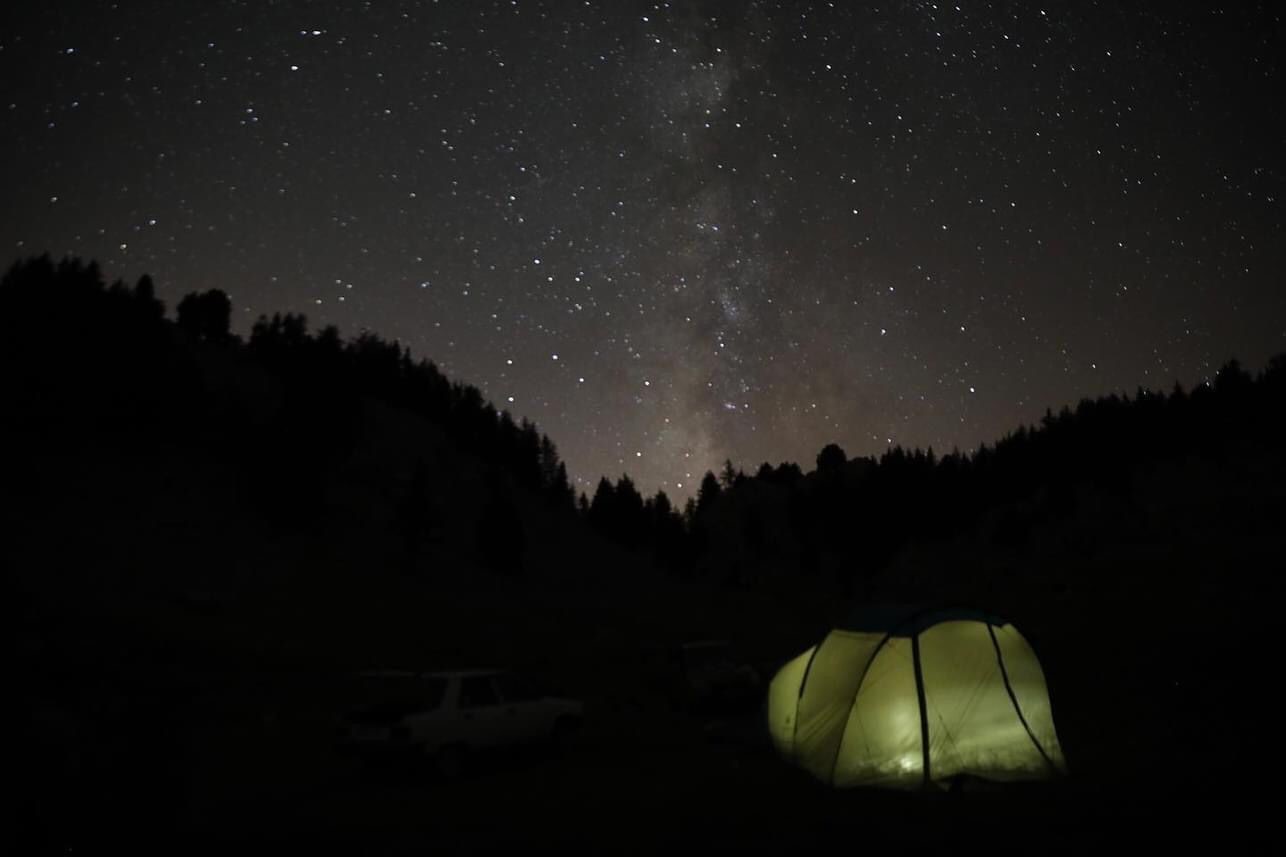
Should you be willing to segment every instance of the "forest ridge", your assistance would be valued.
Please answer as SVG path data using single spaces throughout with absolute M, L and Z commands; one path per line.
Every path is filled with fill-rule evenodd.
M 0 283 L 0 323 L 7 380 L 20 418 L 10 429 L 49 444 L 76 433 L 86 415 L 125 450 L 159 433 L 181 438 L 200 429 L 204 414 L 228 388 L 213 389 L 202 354 L 231 353 L 282 383 L 288 405 L 244 442 L 249 480 L 283 525 L 302 526 L 324 511 L 324 480 L 354 449 L 361 426 L 355 401 L 374 400 L 437 425 L 452 446 L 481 460 L 485 486 L 475 541 L 480 562 L 502 574 L 521 573 L 526 536 L 520 508 L 532 498 L 555 515 L 579 518 L 591 530 L 679 576 L 716 577 L 738 586 L 789 573 L 832 577 L 846 591 L 883 571 L 903 548 L 974 529 L 997 509 L 1006 510 L 991 536 L 1000 544 L 1020 547 L 1038 524 L 1074 515 L 1084 489 L 1106 498 L 1128 496 L 1138 475 L 1164 462 L 1195 457 L 1211 461 L 1281 450 L 1286 432 L 1286 354 L 1275 358 L 1255 376 L 1230 359 L 1208 385 L 1086 399 L 967 454 L 892 447 L 877 457 L 850 458 L 836 443 L 822 449 L 809 473 L 795 463 L 763 464 L 749 474 L 727 461 L 720 473 L 706 472 L 697 495 L 678 509 L 663 491 L 645 498 L 628 475 L 600 479 L 591 496 L 574 492 L 554 442 L 533 424 L 496 408 L 473 386 L 449 380 L 431 363 L 368 331 L 346 341 L 333 325 L 312 333 L 304 316 L 290 313 L 258 318 L 246 341 L 230 332 L 231 300 L 220 290 L 187 294 L 169 319 L 150 278 L 106 284 L 97 263 L 70 258 L 55 263 L 48 255 L 16 261 Z M 432 531 L 448 498 L 435 493 L 433 470 L 421 460 L 390 504 L 405 563 L 412 568 L 432 551 Z M 248 377 L 231 382 L 231 390 L 254 388 Z

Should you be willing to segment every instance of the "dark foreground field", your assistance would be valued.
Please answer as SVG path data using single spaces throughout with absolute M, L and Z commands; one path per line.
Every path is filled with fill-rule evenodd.
M 755 714 L 724 721 L 682 712 L 666 695 L 666 647 L 705 628 L 720 629 L 762 666 L 800 652 L 829 628 L 825 605 L 691 588 L 683 599 L 655 584 L 636 590 L 582 588 L 579 607 L 568 592 L 518 587 L 508 607 L 489 591 L 472 611 L 464 594 L 396 592 L 371 604 L 343 591 L 315 601 L 264 596 L 254 607 L 225 612 L 202 599 L 169 608 L 121 606 L 109 621 L 101 598 L 76 611 L 66 596 L 27 616 L 19 644 L 16 696 L 24 722 L 16 749 L 20 834 L 56 853 L 116 853 L 121 847 L 207 853 L 334 851 L 345 853 L 598 852 L 795 851 L 834 842 L 959 849 L 1021 848 L 1035 852 L 1215 842 L 1221 853 L 1270 841 L 1274 827 L 1270 634 L 1262 612 L 1213 592 L 1192 590 L 1183 602 L 1156 598 L 1145 615 L 1127 607 L 1137 598 L 1071 605 L 1043 626 L 1042 652 L 1070 777 L 1062 782 L 929 794 L 827 789 L 774 757 Z M 338 689 L 346 657 L 363 664 L 515 664 L 549 676 L 585 703 L 585 728 L 568 752 L 489 760 L 446 782 L 423 763 L 368 769 L 339 751 L 334 740 L 335 715 L 349 702 Z
M 489 852 L 683 853 L 734 850 L 793 852 L 834 842 L 859 849 L 875 842 L 913 848 L 1064 850 L 1137 844 L 1143 848 L 1211 840 L 1224 849 L 1268 842 L 1271 815 L 1258 806 L 1257 794 L 1270 795 L 1243 760 L 1186 760 L 1180 747 L 1148 777 L 1144 759 L 1123 759 L 1119 778 L 1099 769 L 1056 783 L 967 788 L 959 793 L 908 794 L 865 790 L 832 791 L 780 762 L 763 742 L 757 716 L 718 720 L 681 714 L 647 700 L 594 706 L 576 743 L 559 754 L 544 751 L 479 761 L 457 778 L 445 779 L 424 763 L 362 765 L 333 746 L 326 707 L 298 687 L 268 684 L 252 688 L 224 688 L 175 700 L 131 701 L 130 714 L 106 725 L 101 746 L 82 735 L 78 759 L 61 754 L 48 720 L 42 743 L 24 748 L 50 754 L 27 784 L 26 797 L 44 799 L 23 808 L 22 819 L 51 852 L 100 853 L 123 846 L 185 853 L 242 851 L 442 854 Z
M 1107 846 L 1128 841 L 1156 845 L 1211 837 L 1231 846 L 1267 842 L 1253 825 L 1257 810 L 1223 803 L 1233 795 L 1213 789 L 1203 797 L 1161 780 L 1139 793 L 1076 782 L 1019 786 L 957 794 L 906 794 L 858 790 L 832 791 L 786 768 L 767 753 L 733 745 L 708 745 L 689 736 L 669 737 L 641 732 L 621 740 L 614 736 L 589 737 L 571 756 L 556 764 L 528 760 L 447 783 L 411 771 L 382 773 L 334 772 L 292 795 L 242 806 L 234 825 L 212 817 L 198 838 L 229 845 L 270 840 L 285 847 L 327 845 L 358 853 L 397 851 L 428 853 L 571 848 L 578 851 L 644 853 L 739 850 L 788 852 L 831 844 L 863 849 L 875 842 L 913 848 L 1070 850 L 1094 841 Z

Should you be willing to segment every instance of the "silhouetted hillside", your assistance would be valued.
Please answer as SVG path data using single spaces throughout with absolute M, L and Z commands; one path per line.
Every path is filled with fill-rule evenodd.
M 877 458 L 849 458 L 833 443 L 822 450 L 809 474 L 793 464 L 763 465 L 751 476 L 727 464 L 719 477 L 709 472 L 679 526 L 677 514 L 657 515 L 664 502 L 621 501 L 631 488 L 601 483 L 588 512 L 590 524 L 624 545 L 667 562 L 675 573 L 743 587 L 767 587 L 784 579 L 860 601 L 981 604 L 1019 620 L 1041 653 L 1073 767 L 1103 788 L 1150 794 L 1164 783 L 1181 785 L 1186 794 L 1206 794 L 1220 782 L 1240 782 L 1263 749 L 1255 729 L 1241 727 L 1241 697 L 1275 667 L 1272 606 L 1282 568 L 1280 534 L 1286 522 L 1286 355 L 1253 377 L 1233 360 L 1208 385 L 1082 401 L 968 455 L 893 448 Z
M 9 426 L 15 487 L 41 502 L 26 505 L 31 533 L 68 522 L 47 512 L 60 503 L 76 503 L 86 477 L 115 500 L 99 514 L 108 518 L 134 503 L 137 523 L 160 518 L 170 531 L 208 528 L 212 522 L 282 532 L 329 534 L 360 524 L 368 540 L 395 555 L 385 558 L 407 574 L 434 573 L 432 542 L 449 534 L 450 549 L 465 553 L 498 540 L 518 544 L 522 522 L 498 509 L 533 506 L 553 516 L 571 514 L 574 497 L 555 446 L 530 423 L 496 411 L 474 387 L 450 382 L 428 361 L 413 361 L 406 349 L 368 333 L 345 343 L 333 327 L 310 335 L 302 315 L 259 319 L 247 343 L 229 333 L 230 301 L 219 291 L 188 295 L 178 304 L 176 321 L 168 321 L 147 277 L 131 288 L 119 282 L 105 288 L 96 265 L 69 260 L 56 265 L 45 257 L 15 264 L 0 285 L 5 390 L 9 412 L 22 416 Z M 392 449 L 373 448 L 371 439 L 409 419 L 425 422 L 423 436 L 394 439 Z M 237 548 L 237 537 L 231 531 L 197 553 L 199 563 L 233 564 L 218 552 Z M 508 555 L 499 573 L 522 574 L 522 551 Z M 159 533 L 133 551 L 170 550 Z M 461 511 L 491 510 L 473 521 L 461 520 Z M 403 459 L 394 467 L 383 467 L 393 451 Z M 113 560 L 93 553 L 96 566 Z M 475 546 L 459 535 L 476 535 Z M 89 545 L 63 545 L 72 552 Z
M 601 483 L 586 513 L 591 526 L 634 551 L 657 558 L 679 576 L 713 580 L 733 590 L 781 587 L 783 580 L 857 601 L 981 604 L 1018 619 L 1042 655 L 1071 764 L 1102 788 L 1137 794 L 1180 783 L 1186 795 L 1206 794 L 1220 782 L 1240 782 L 1263 749 L 1254 729 L 1241 728 L 1241 696 L 1275 667 L 1272 606 L 1281 570 L 1280 534 L 1286 522 L 1286 356 L 1279 356 L 1254 377 L 1232 360 L 1207 385 L 1087 399 L 968 454 L 892 448 L 878 458 L 850 458 L 834 443 L 821 451 L 808 474 L 793 464 L 763 465 L 751 476 L 726 463 L 720 475 L 706 473 L 697 497 L 679 517 L 663 496 L 643 503 L 627 480 Z
M 8 514 L 1 548 L 18 668 L 10 679 L 27 740 L 18 768 L 28 778 L 23 813 L 52 829 L 79 828 L 90 842 L 131 826 L 144 806 L 158 828 L 194 823 L 191 813 L 323 774 L 336 678 L 357 667 L 454 668 L 497 665 L 528 669 L 574 689 L 594 714 L 620 712 L 667 679 L 666 647 L 711 633 L 746 641 L 759 659 L 804 645 L 832 619 L 825 605 L 807 604 L 808 596 L 752 604 L 697 585 L 678 590 L 642 561 L 592 534 L 579 519 L 555 445 L 532 425 L 494 410 L 474 387 L 449 381 L 431 365 L 370 334 L 345 342 L 332 327 L 312 335 L 299 315 L 261 318 L 244 342 L 228 330 L 229 300 L 217 290 L 186 296 L 168 318 L 149 280 L 105 285 L 96 265 L 39 258 L 17 263 L 0 282 L 0 382 L 5 404 L 1 455 Z M 774 632 L 750 636 L 773 616 Z
M 834 443 L 819 452 L 814 470 L 805 474 L 796 464 L 762 464 L 752 476 L 727 463 L 720 475 L 706 473 L 696 499 L 680 514 L 663 493 L 644 501 L 626 476 L 614 485 L 604 478 L 584 513 L 593 527 L 626 547 L 648 553 L 682 575 L 706 576 L 741 585 L 779 576 L 828 578 L 847 594 L 869 594 L 889 586 L 906 590 L 906 582 L 889 578 L 887 572 L 900 552 L 968 537 L 1000 550 L 1038 550 L 1056 532 L 1083 523 L 1102 507 L 1119 510 L 1082 539 L 1099 551 L 1118 543 L 1174 538 L 1177 534 L 1166 529 L 1176 500 L 1197 498 L 1211 490 L 1210 480 L 1241 481 L 1243 469 L 1277 468 L 1286 454 L 1286 358 L 1283 354 L 1254 378 L 1232 360 L 1218 372 L 1212 384 L 1166 393 L 1139 389 L 1133 397 L 1112 395 L 1046 414 L 1039 427 L 1024 427 L 969 454 L 893 447 L 877 458 L 850 458 Z M 1283 495 L 1271 484 L 1258 484 L 1257 494 L 1218 509 L 1203 525 L 1231 529 L 1283 521 Z M 937 585 L 952 586 L 947 569 Z M 1175 483 L 1163 491 L 1157 483 Z
M 1222 782 L 1243 772 L 1262 740 L 1241 725 L 1244 696 L 1269 665 L 1270 593 L 1281 568 L 1276 538 L 1286 518 L 1286 357 L 1253 376 L 1229 362 L 1209 386 L 1087 400 L 968 455 L 893 448 L 878 458 L 850 458 L 834 443 L 820 451 L 811 472 L 789 463 L 705 474 L 696 497 L 679 510 L 663 492 L 645 499 L 626 474 L 576 498 L 553 441 L 400 347 L 367 333 L 346 342 L 334 327 L 311 334 L 300 315 L 261 317 L 245 341 L 229 331 L 231 301 L 219 290 L 186 295 L 169 318 L 149 279 L 105 285 L 96 265 L 42 258 L 19 261 L 0 282 L 0 382 L 6 415 L 0 452 L 9 511 L 2 549 L 19 666 L 13 677 L 26 725 L 27 814 L 58 830 L 67 811 L 98 841 L 103 825 L 126 827 L 141 811 L 186 829 L 220 829 L 231 804 L 287 800 L 311 820 L 310 783 L 338 776 L 326 751 L 333 678 L 355 667 L 517 665 L 564 681 L 585 700 L 601 748 L 632 752 L 635 766 L 680 745 L 709 782 L 734 789 L 744 763 L 769 798 L 811 807 L 816 798 L 765 757 L 701 755 L 704 732 L 666 707 L 673 644 L 698 637 L 730 639 L 767 673 L 818 640 L 856 600 L 964 601 L 1013 618 L 1041 652 L 1069 765 L 1094 791 L 1118 789 L 1128 799 L 1159 782 Z

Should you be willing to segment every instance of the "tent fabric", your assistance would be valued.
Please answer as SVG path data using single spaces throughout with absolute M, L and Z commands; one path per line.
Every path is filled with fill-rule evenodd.
M 1065 771 L 1043 672 L 1033 649 L 1013 625 L 983 613 L 957 610 L 935 611 L 895 608 L 868 612 L 861 622 L 833 630 L 822 642 L 782 666 L 770 684 L 768 699 L 769 730 L 777 751 L 819 779 L 837 787 L 868 786 L 912 788 L 966 775 L 997 781 L 1042 779 Z

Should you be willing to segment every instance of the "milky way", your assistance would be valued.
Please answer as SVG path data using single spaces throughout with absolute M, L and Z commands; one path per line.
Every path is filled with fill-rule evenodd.
M 837 441 L 850 455 L 878 453 L 890 444 L 968 449 L 1084 396 L 1200 383 L 1233 356 L 1254 368 L 1286 347 L 1283 220 L 1282 22 L 1270 3 L 1192 12 L 1162 2 L 1132 12 L 1097 3 L 853 3 L 283 2 L 61 4 L 0 14 L 0 165 L 8 198 L 0 217 L 0 245 L 13 257 L 46 251 L 98 258 L 109 277 L 152 273 L 171 307 L 186 292 L 218 287 L 232 295 L 242 334 L 262 312 L 304 311 L 312 323 L 395 338 L 554 437 L 581 487 L 628 471 L 643 488 L 686 497 L 707 468 L 796 460 L 808 468 L 822 445 Z

